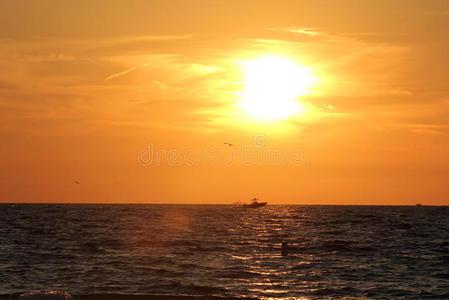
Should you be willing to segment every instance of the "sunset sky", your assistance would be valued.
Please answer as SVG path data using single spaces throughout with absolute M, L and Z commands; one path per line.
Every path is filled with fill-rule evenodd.
M 449 155 L 449 1 L 259 1 L 249 0 L 167 1 L 1 0 L 0 6 L 0 202 L 8 202 L 221 203 L 245 202 L 255 196 L 272 204 L 417 204 L 448 205 Z M 268 153 L 277 153 L 289 158 L 298 153 L 296 161 L 258 160 Z M 158 161 L 145 156 L 158 151 L 162 153 Z M 255 155 L 251 159 L 241 157 L 244 151 Z M 209 159 L 210 155 L 223 157 L 226 161 Z

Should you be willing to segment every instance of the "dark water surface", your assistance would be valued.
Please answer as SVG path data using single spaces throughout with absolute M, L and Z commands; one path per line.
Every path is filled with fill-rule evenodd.
M 9 294 L 37 290 L 64 290 L 76 295 L 113 294 L 142 295 L 171 295 L 236 297 L 321 299 L 326 298 L 449 298 L 449 207 L 351 206 L 269 206 L 255 210 L 223 205 L 58 205 L 2 204 L 0 208 L 0 294 Z M 288 241 L 291 250 L 288 256 L 282 257 L 280 246 L 282 241 Z

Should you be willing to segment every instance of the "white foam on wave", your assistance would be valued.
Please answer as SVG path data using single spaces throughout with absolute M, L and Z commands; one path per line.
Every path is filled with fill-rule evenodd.
M 73 299 L 69 292 L 52 291 L 48 291 L 46 292 L 33 292 L 22 294 L 20 295 L 18 299 L 21 300 L 69 300 Z

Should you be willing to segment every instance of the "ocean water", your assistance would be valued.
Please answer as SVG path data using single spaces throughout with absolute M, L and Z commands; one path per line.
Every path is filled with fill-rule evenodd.
M 103 205 L 1 204 L 0 209 L 0 294 L 7 295 L 30 291 L 49 290 L 67 291 L 75 295 L 87 295 L 91 299 L 114 299 L 114 295 L 130 295 L 125 299 L 140 298 L 132 295 L 167 295 L 306 299 L 361 298 L 398 299 L 449 298 L 449 207 L 363 206 L 283 206 L 271 205 L 258 209 L 246 209 L 229 205 Z M 288 241 L 289 255 L 281 256 L 281 241 Z

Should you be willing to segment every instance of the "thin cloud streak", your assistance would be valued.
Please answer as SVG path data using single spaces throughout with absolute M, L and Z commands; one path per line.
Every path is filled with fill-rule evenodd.
M 118 77 L 123 76 L 136 70 L 140 68 L 146 67 L 147 66 L 152 64 L 150 63 L 146 63 L 136 67 L 132 67 L 124 71 L 117 73 L 115 73 L 109 76 L 105 79 L 105 81 L 109 81 L 110 80 Z
M 319 31 L 313 28 L 309 28 L 291 27 L 284 27 L 282 28 L 268 28 L 268 30 L 273 31 L 280 31 L 293 33 L 311 36 L 326 36 L 329 35 L 321 31 Z
M 139 67 L 133 67 L 131 68 L 126 70 L 122 72 L 116 73 L 109 76 L 104 80 L 107 81 L 108 81 L 114 78 L 116 78 L 127 74 L 137 69 Z

